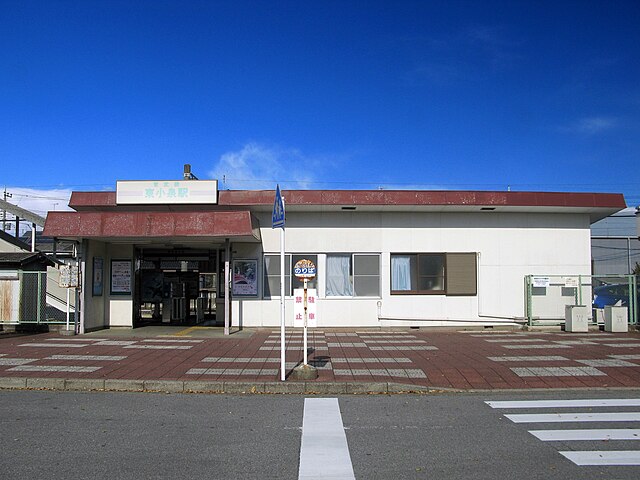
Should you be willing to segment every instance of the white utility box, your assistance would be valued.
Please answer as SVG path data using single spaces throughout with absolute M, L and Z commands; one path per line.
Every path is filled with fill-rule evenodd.
M 566 305 L 565 310 L 565 332 L 588 332 L 588 327 L 589 307 L 585 306 Z
M 628 311 L 627 307 L 617 306 L 606 306 L 604 311 L 605 313 L 604 329 L 608 332 L 628 332 Z

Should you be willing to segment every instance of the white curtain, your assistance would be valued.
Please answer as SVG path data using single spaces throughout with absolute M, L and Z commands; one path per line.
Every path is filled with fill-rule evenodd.
M 351 257 L 348 255 L 333 255 L 331 256 L 327 256 L 326 267 L 327 274 L 326 287 L 326 296 L 353 296 L 353 288 L 349 277 Z
M 391 281 L 391 290 L 396 291 L 406 291 L 411 290 L 411 279 L 410 264 L 411 256 L 400 256 L 396 255 L 391 257 L 392 276 Z

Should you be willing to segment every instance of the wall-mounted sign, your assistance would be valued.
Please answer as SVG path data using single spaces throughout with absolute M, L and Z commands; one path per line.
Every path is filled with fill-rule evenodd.
M 533 277 L 533 284 L 532 282 L 533 287 L 540 288 L 545 288 L 549 286 L 550 284 L 550 278 L 548 277 Z
M 150 181 L 117 181 L 116 188 L 116 204 L 217 204 L 218 193 L 217 180 L 173 180 L 167 181 L 154 180 Z
M 294 327 L 304 327 L 304 289 L 294 289 Z M 316 289 L 307 289 L 307 327 L 317 327 L 317 293 Z
M 132 265 L 131 260 L 111 260 L 111 294 L 118 295 L 127 295 L 131 294 L 131 287 Z
M 233 269 L 232 294 L 235 296 L 257 296 L 258 292 L 257 281 L 257 259 L 239 259 L 237 260 L 233 260 Z
M 102 296 L 103 292 L 103 257 L 93 257 L 93 266 L 92 289 L 92 296 Z
M 565 277 L 564 282 L 564 286 L 567 288 L 575 288 L 579 286 L 578 278 L 576 277 Z

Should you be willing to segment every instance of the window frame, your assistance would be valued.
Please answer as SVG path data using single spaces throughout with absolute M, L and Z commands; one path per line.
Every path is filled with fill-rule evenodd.
M 303 288 L 300 286 L 294 285 L 294 278 L 293 271 L 294 265 L 293 256 L 307 258 L 313 257 L 317 266 L 319 254 L 315 253 L 285 253 L 285 289 L 288 280 L 289 290 L 285 292 L 285 298 L 293 298 L 293 292 L 295 288 Z M 277 257 L 279 266 L 279 261 L 280 253 L 263 253 L 262 258 L 262 264 L 263 272 L 262 276 L 263 282 L 262 299 L 280 299 L 280 289 L 276 293 L 270 292 L 270 296 L 266 294 L 266 288 L 268 288 L 268 282 L 269 278 L 273 278 L 277 275 L 269 275 L 265 261 L 266 257 Z M 310 282 L 315 282 L 315 286 L 309 286 L 308 288 L 317 288 L 317 284 L 319 280 L 317 276 Z M 280 273 L 278 273 L 276 278 L 280 278 Z M 287 261 L 290 267 L 287 270 Z
M 446 295 L 447 269 L 447 252 L 422 252 L 420 253 L 412 252 L 410 253 L 390 253 L 390 266 L 390 295 Z M 435 277 L 432 275 L 420 275 L 420 256 L 428 256 L 433 257 L 438 256 L 442 257 L 443 272 L 442 277 L 442 289 L 436 290 L 420 290 L 419 288 L 408 290 L 393 290 L 391 287 L 393 284 L 393 275 L 392 258 L 395 256 L 404 256 L 415 257 L 416 272 L 410 271 L 410 275 L 413 282 L 414 278 L 418 288 L 420 277 Z
M 390 287 L 389 291 L 391 295 L 438 295 L 468 297 L 473 297 L 478 295 L 478 252 L 411 252 L 409 253 L 390 253 Z M 443 255 L 443 265 L 442 290 L 421 290 L 417 289 L 407 290 L 391 290 L 394 283 L 393 274 L 393 257 L 415 257 L 415 265 L 419 269 L 419 255 Z M 415 281 L 416 288 L 419 285 L 418 280 L 420 276 L 418 271 L 414 272 L 410 270 L 409 272 L 412 283 Z
M 334 252 L 325 254 L 325 266 L 326 264 L 326 260 L 331 256 L 349 257 L 350 261 L 349 270 L 349 278 L 351 285 L 352 295 L 327 295 L 327 285 L 328 275 L 326 272 L 324 279 L 325 294 L 324 298 L 333 299 L 373 298 L 382 298 L 382 294 L 381 253 L 359 252 L 355 253 L 345 253 Z M 364 274 L 359 274 L 356 272 L 355 261 L 355 256 L 372 256 L 377 257 L 378 275 Z M 356 277 L 364 278 L 367 277 L 377 277 L 378 293 L 377 295 L 358 295 L 356 288 Z

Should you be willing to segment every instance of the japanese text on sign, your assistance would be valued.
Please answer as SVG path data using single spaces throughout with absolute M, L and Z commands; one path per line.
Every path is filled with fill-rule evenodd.
M 310 260 L 306 259 L 302 259 L 297 262 L 294 266 L 293 272 L 296 277 L 300 279 L 311 279 L 315 278 L 316 274 L 316 267 L 314 263 Z
M 304 327 L 304 289 L 294 289 L 294 327 Z M 307 327 L 317 327 L 317 289 L 307 289 Z

